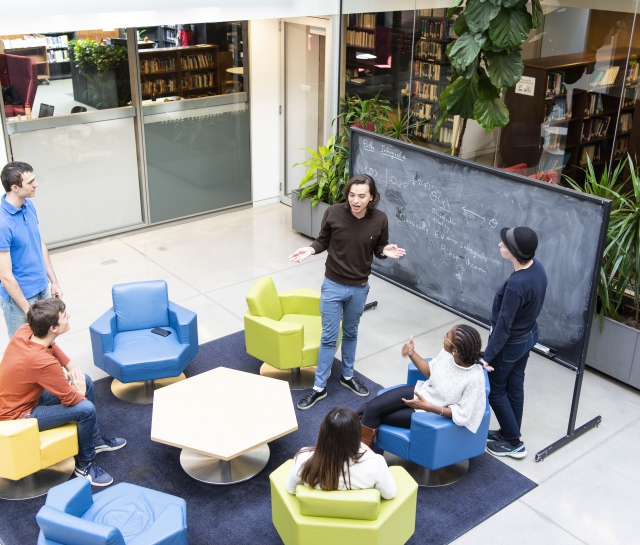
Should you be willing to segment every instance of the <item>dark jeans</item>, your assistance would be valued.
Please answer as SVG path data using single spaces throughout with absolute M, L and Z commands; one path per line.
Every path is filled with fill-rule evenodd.
M 524 386 L 525 370 L 530 351 L 538 339 L 538 329 L 537 324 L 530 333 L 517 337 L 511 337 L 502 349 L 490 363 L 494 370 L 488 374 L 491 388 L 489 399 L 490 405 L 498 421 L 504 438 L 508 440 L 520 439 L 521 433 L 521 428 L 524 400 Z
M 94 443 L 99 434 L 94 399 L 94 387 L 91 378 L 85 374 L 86 386 L 85 399 L 73 406 L 62 405 L 59 398 L 46 390 L 42 394 L 37 405 L 32 411 L 28 418 L 36 418 L 38 422 L 38 427 L 41 432 L 72 422 L 77 422 L 77 428 L 79 451 L 75 461 L 84 465 L 93 460 L 96 454 Z
M 362 415 L 362 424 L 367 427 L 377 429 L 381 424 L 385 424 L 408 429 L 411 427 L 411 420 L 412 416 L 415 411 L 404 403 L 401 399 L 413 399 L 415 388 L 414 384 L 391 389 L 363 404 L 358 411 L 358 414 Z

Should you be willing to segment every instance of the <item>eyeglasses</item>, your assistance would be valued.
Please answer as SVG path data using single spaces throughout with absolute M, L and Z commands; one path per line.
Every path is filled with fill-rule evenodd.
M 455 349 L 459 351 L 458 347 L 447 337 L 447 333 L 446 335 L 445 333 L 444 340 L 449 342 Z

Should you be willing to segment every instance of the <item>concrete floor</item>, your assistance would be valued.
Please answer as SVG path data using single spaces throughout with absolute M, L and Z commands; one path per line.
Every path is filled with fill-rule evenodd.
M 96 379 L 105 375 L 93 366 L 88 326 L 111 305 L 110 287 L 115 283 L 162 278 L 168 282 L 170 299 L 197 313 L 200 344 L 243 329 L 246 293 L 257 277 L 271 274 L 279 290 L 309 287 L 319 290 L 323 278 L 325 254 L 312 257 L 300 265 L 289 262 L 287 256 L 300 246 L 308 245 L 309 240 L 291 229 L 291 209 L 278 204 L 223 215 L 137 234 L 101 241 L 71 250 L 54 252 L 52 258 L 71 317 L 72 331 L 59 338 L 59 344 L 79 367 Z M 577 426 L 601 414 L 602 425 L 539 463 L 534 462 L 535 453 L 565 435 L 575 374 L 533 353 L 527 369 L 526 401 L 523 430 L 528 456 L 522 460 L 507 459 L 503 461 L 538 484 L 537 488 L 458 539 L 455 544 L 497 543 L 561 545 L 637 543 L 640 478 L 637 463 L 640 446 L 640 392 L 596 372 L 586 371 Z M 378 308 L 362 315 L 356 369 L 386 387 L 405 380 L 407 361 L 400 356 L 400 348 L 412 333 L 418 353 L 433 356 L 441 347 L 444 334 L 451 325 L 462 321 L 456 316 L 372 276 L 369 301 L 378 300 Z M 6 329 L 0 326 L 0 348 L 7 345 Z

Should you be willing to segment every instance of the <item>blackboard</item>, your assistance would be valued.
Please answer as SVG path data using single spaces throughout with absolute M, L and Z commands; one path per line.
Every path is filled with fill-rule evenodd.
M 610 201 L 534 180 L 357 129 L 351 129 L 350 174 L 369 174 L 374 178 L 381 196 L 378 208 L 387 214 L 389 222 L 389 241 L 407 250 L 407 255 L 399 260 L 374 260 L 372 270 L 374 274 L 483 326 L 488 327 L 494 294 L 514 268 L 499 254 L 500 230 L 504 227 L 529 226 L 538 233 L 539 245 L 536 256 L 546 269 L 548 280 L 545 303 L 539 319 L 539 342 L 555 351 L 555 360 L 572 368 L 583 368 L 604 242 L 610 209 Z

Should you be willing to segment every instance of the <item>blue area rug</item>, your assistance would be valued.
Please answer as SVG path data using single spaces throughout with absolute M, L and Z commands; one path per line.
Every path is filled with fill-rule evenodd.
M 121 451 L 100 453 L 96 461 L 119 482 L 129 482 L 179 496 L 186 499 L 190 545 L 235 545 L 247 543 L 276 544 L 282 543 L 271 521 L 269 474 L 302 447 L 314 444 L 321 420 L 329 409 L 337 405 L 358 409 L 363 400 L 340 385 L 340 362 L 336 358 L 328 385 L 329 397 L 307 411 L 296 411 L 299 427 L 297 431 L 270 443 L 271 458 L 263 472 L 247 482 L 230 486 L 209 486 L 194 480 L 184 473 L 179 463 L 180 449 L 150 441 L 152 405 L 134 405 L 115 399 L 110 390 L 111 378 L 96 381 L 96 401 L 101 432 L 107 435 L 125 437 L 129 443 Z M 418 494 L 416 532 L 408 543 L 437 545 L 449 543 L 535 487 L 533 482 L 492 457 L 486 454 L 471 460 L 468 473 L 464 478 L 450 486 L 428 489 L 421 487 Z M 258 374 L 261 362 L 245 353 L 244 335 L 242 331 L 200 346 L 200 352 L 184 373 L 190 376 L 221 366 Z M 38 532 L 35 516 L 45 500 L 45 496 L 25 501 L 0 501 L 0 539 L 7 545 L 30 545 L 36 543 Z M 373 396 L 382 387 L 359 374 Z M 294 404 L 304 395 L 303 391 L 292 392 Z M 247 399 L 259 411 L 261 400 Z

